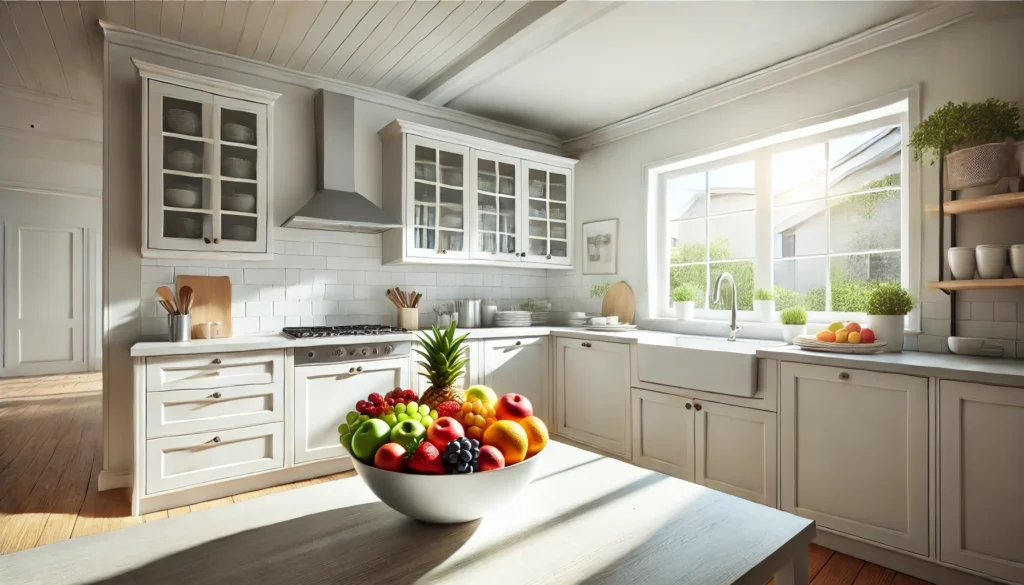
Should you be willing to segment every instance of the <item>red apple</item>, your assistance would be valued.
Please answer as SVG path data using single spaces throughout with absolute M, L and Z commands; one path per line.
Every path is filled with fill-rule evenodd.
M 461 423 L 452 417 L 442 417 L 434 421 L 427 430 L 426 436 L 427 440 L 443 452 L 449 442 L 465 436 L 465 432 Z
M 480 449 L 478 460 L 478 467 L 479 471 L 487 471 L 501 468 L 505 466 L 505 462 L 503 454 L 497 447 L 490 445 L 482 445 Z
M 873 343 L 877 340 L 875 334 L 872 329 L 868 328 L 863 328 L 861 331 L 861 343 Z
M 391 442 L 385 444 L 378 449 L 374 457 L 374 466 L 378 468 L 396 472 L 401 472 L 405 470 L 405 462 L 406 449 L 397 443 Z
M 495 407 L 496 419 L 503 420 L 519 421 L 534 414 L 532 406 L 530 402 L 526 397 L 519 394 L 511 393 L 504 395 L 498 399 Z

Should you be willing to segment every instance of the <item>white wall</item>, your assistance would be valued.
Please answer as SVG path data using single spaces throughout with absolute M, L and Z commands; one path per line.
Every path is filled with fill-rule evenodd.
M 561 307 L 580 306 L 590 283 L 625 279 L 636 293 L 639 314 L 647 316 L 646 204 L 642 170 L 644 165 L 724 145 L 741 143 L 745 137 L 767 134 L 780 127 L 861 104 L 920 83 L 922 118 L 947 101 L 980 101 L 992 96 L 1024 103 L 1024 67 L 1020 66 L 1024 49 L 1024 16 L 1009 18 L 973 18 L 950 27 L 690 117 L 582 153 L 576 172 L 576 224 L 615 217 L 620 218 L 619 273 L 616 277 L 583 276 L 579 268 L 571 273 L 552 273 L 548 279 L 548 292 Z M 972 291 L 960 294 L 960 335 L 1000 339 L 1007 350 L 1024 358 L 1024 291 Z M 959 245 L 1024 243 L 1021 232 L 1024 210 L 1018 212 L 964 216 L 959 221 Z M 922 283 L 923 334 L 918 341 L 922 350 L 942 352 L 949 327 L 949 300 L 943 292 L 927 290 Z M 937 279 L 938 217 L 924 214 L 921 278 L 925 281 Z M 937 167 L 924 166 L 921 175 L 922 203 L 937 202 Z M 579 251 L 575 265 L 582 266 Z

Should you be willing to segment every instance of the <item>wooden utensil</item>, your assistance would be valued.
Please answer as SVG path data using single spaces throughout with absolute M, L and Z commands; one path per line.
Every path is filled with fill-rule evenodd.
M 220 322 L 219 335 L 215 336 L 222 338 L 232 336 L 231 291 L 231 283 L 229 277 L 217 277 L 182 275 L 177 278 L 176 284 L 179 290 L 186 286 L 192 289 L 192 304 L 189 310 L 192 315 L 193 337 L 200 338 L 195 333 L 200 324 L 210 322 Z
M 386 290 L 386 294 L 389 299 L 397 308 L 405 308 L 400 297 L 397 292 L 397 288 L 390 288 Z
M 159 301 L 161 306 L 167 311 L 169 315 L 175 315 L 175 310 L 164 300 L 162 299 Z
M 630 286 L 623 281 L 620 281 L 612 286 L 606 294 L 602 303 L 602 316 L 618 316 L 620 323 L 630 324 L 634 322 L 636 301 L 634 293 Z
M 170 307 L 172 314 L 178 314 L 178 308 L 174 294 L 168 286 L 161 286 L 156 289 L 156 293 L 160 296 L 162 300 L 166 302 Z
M 179 290 L 179 301 L 178 305 L 182 315 L 190 314 L 194 299 L 194 291 L 190 286 L 186 285 Z

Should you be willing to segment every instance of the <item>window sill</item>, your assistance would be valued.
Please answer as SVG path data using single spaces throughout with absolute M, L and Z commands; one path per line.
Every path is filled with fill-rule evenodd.
M 683 321 L 676 318 L 668 318 L 662 317 L 645 319 L 640 322 L 641 327 L 651 330 L 693 335 L 718 336 L 727 336 L 729 332 L 729 319 L 698 319 Z M 773 340 L 782 340 L 781 323 L 777 321 L 773 322 L 738 320 L 737 325 L 742 328 L 739 334 L 739 338 Z M 812 321 L 807 324 L 808 333 L 826 328 L 830 322 L 822 322 Z M 907 336 L 915 337 L 922 334 L 921 330 L 907 329 L 903 332 Z

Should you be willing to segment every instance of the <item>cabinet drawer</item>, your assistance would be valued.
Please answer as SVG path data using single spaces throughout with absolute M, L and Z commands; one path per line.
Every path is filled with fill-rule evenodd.
M 234 386 L 282 383 L 284 366 L 284 351 L 261 351 L 223 354 L 208 354 L 193 356 L 148 358 L 147 363 L 147 392 L 175 390 L 204 389 L 222 388 Z
M 283 383 L 262 385 L 239 386 L 215 389 L 179 390 L 152 393 L 147 396 L 147 438 L 154 438 L 235 428 L 284 421 L 284 410 Z
M 146 493 L 151 494 L 253 473 L 282 468 L 284 464 L 284 422 L 279 422 L 238 429 L 148 440 L 146 446 Z

